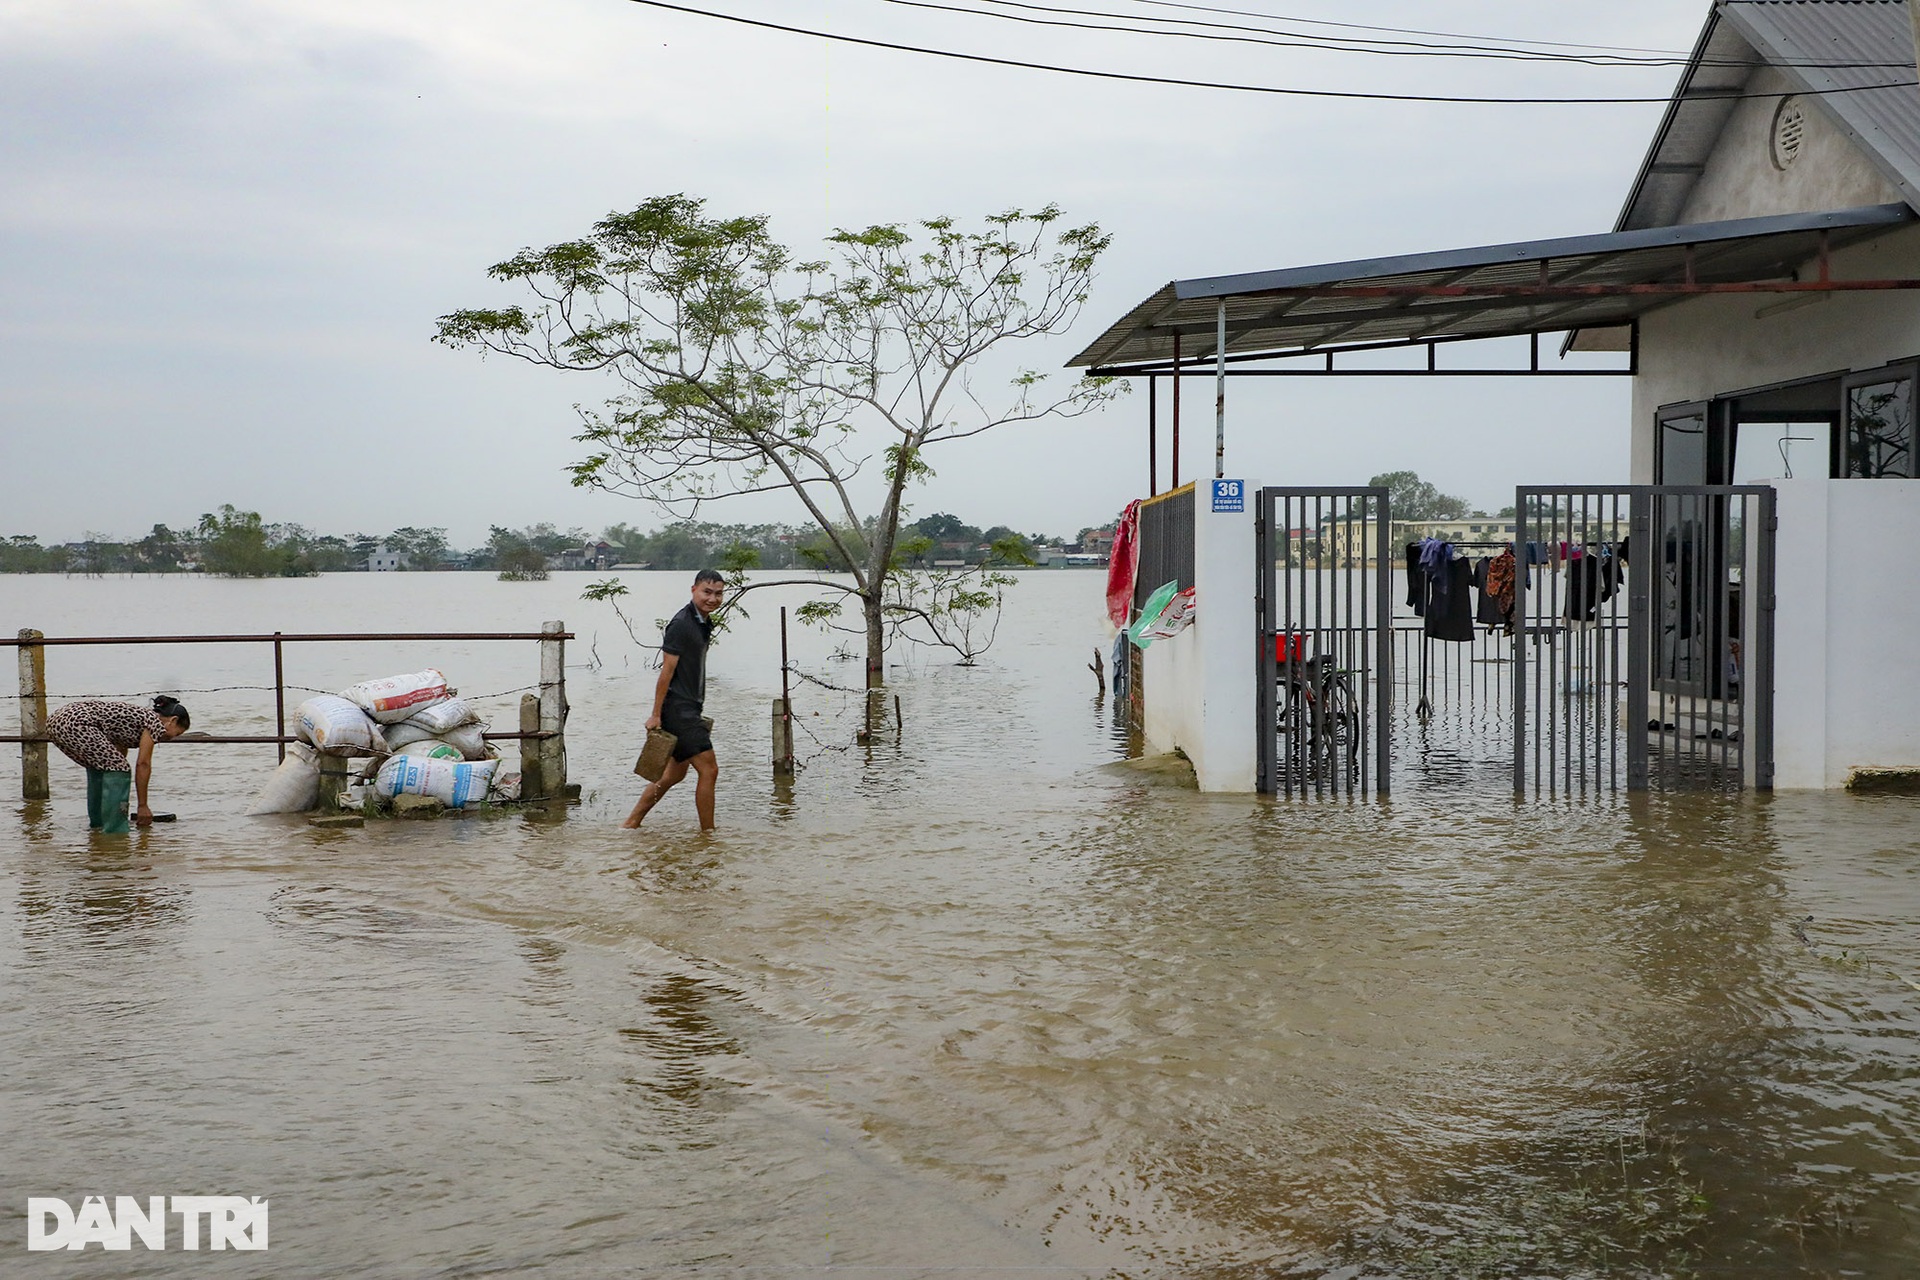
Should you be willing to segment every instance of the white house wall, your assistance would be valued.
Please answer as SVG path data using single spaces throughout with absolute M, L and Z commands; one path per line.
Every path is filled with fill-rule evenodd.
M 1678 220 L 1682 225 L 1790 213 L 1813 212 L 1900 202 L 1905 198 L 1811 97 L 1799 98 L 1807 121 L 1797 158 L 1784 170 L 1773 162 L 1774 121 L 1781 99 L 1767 96 L 1748 98 L 1734 109 Z M 1746 92 L 1763 95 L 1789 94 L 1794 87 L 1780 71 L 1768 67 L 1756 73 Z
M 1909 590 L 1900 570 L 1901 550 L 1920 541 L 1920 504 L 1912 481 L 1810 479 L 1776 482 L 1780 526 L 1777 563 L 1775 744 L 1776 786 L 1785 790 L 1841 787 L 1856 769 L 1920 769 L 1920 682 L 1912 679 L 1914 638 L 1920 634 L 1920 592 Z
M 1259 486 L 1249 480 L 1244 513 L 1215 515 L 1210 509 L 1208 482 L 1195 486 L 1195 622 L 1178 636 L 1153 643 L 1143 654 L 1144 734 L 1150 752 L 1183 751 L 1192 762 L 1201 790 L 1211 792 L 1253 792 L 1257 786 L 1255 561 L 1253 496 Z
M 1776 295 L 1726 295 L 1693 299 L 1651 312 L 1641 321 L 1640 374 L 1634 379 L 1631 472 L 1633 483 L 1654 482 L 1655 412 L 1661 407 L 1804 377 L 1872 368 L 1920 353 L 1920 291 L 1875 291 L 1821 296 L 1816 302 Z M 1832 254 L 1835 278 L 1920 278 L 1920 226 L 1910 226 Z M 1799 304 L 1777 312 L 1784 300 Z

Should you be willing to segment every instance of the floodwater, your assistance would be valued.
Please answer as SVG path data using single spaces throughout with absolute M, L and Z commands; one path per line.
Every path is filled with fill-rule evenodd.
M 319 832 L 298 819 L 239 816 L 274 761 L 270 748 L 168 745 L 159 757 L 153 803 L 180 821 L 120 839 L 87 835 L 80 770 L 56 755 L 51 804 L 20 802 L 17 755 L 0 752 L 0 1274 L 36 1275 L 543 1276 L 818 1274 L 1285 1277 L 1900 1276 L 1920 1273 L 1920 937 L 1920 800 L 1792 795 L 1515 804 L 1499 785 L 1406 785 L 1391 804 L 1318 805 L 1199 795 L 1104 766 L 1125 748 L 1085 666 L 1104 637 L 1099 574 L 1031 573 L 1011 592 L 998 642 L 977 669 L 916 652 L 894 674 L 905 728 L 855 748 L 854 698 L 810 683 L 795 690 L 806 767 L 788 795 L 767 768 L 769 700 L 778 692 L 777 608 L 761 597 L 713 653 L 710 699 L 723 766 L 719 834 L 696 833 L 690 793 L 672 796 L 638 833 L 619 831 L 653 674 L 608 608 L 579 602 L 580 577 L 511 585 L 479 575 L 357 575 L 298 582 L 0 578 L 0 628 L 80 633 L 525 629 L 561 617 L 582 635 L 569 649 L 570 756 L 580 807 Z M 264 1195 L 272 1204 L 269 1254 L 119 1253 L 26 1253 L 26 1196 Z M 271 671 L 264 648 L 52 649 L 55 694 L 177 691 L 209 731 L 271 731 Z M 433 663 L 505 719 L 537 672 L 531 644 L 292 648 L 287 680 L 320 689 Z M 628 575 L 642 634 L 686 597 L 683 575 Z M 829 685 L 858 679 L 827 638 L 795 630 L 796 663 Z

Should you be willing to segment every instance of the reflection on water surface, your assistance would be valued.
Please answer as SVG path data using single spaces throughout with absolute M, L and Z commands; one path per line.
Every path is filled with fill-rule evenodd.
M 6 800 L 0 871 L 0 1088 L 1 1198 L 17 1214 L 27 1195 L 239 1193 L 272 1197 L 273 1275 L 713 1274 L 850 1267 L 1141 1276 L 1896 1276 L 1920 1271 L 1912 1220 L 1920 1149 L 1920 955 L 1914 802 L 1824 795 L 1519 805 L 1472 770 L 1418 780 L 1387 806 L 1310 806 L 1201 795 L 1096 768 L 1123 744 L 1084 664 L 1101 635 L 1097 576 L 1064 573 L 1012 596 L 1001 642 L 975 671 L 916 659 L 898 674 L 907 732 L 868 751 L 817 749 L 790 797 L 776 797 L 764 762 L 778 643 L 756 615 L 714 652 L 723 831 L 703 838 L 678 794 L 636 835 L 616 830 L 652 673 L 564 582 L 501 585 L 471 575 L 358 577 L 289 584 L 167 583 L 211 629 L 390 626 L 400 616 L 485 630 L 563 617 L 583 633 L 570 674 L 572 765 L 589 801 L 556 820 L 507 816 L 318 833 L 293 820 L 236 818 L 272 760 L 242 748 L 167 748 L 155 786 L 181 822 L 119 843 L 85 834 L 78 771 L 57 760 L 51 805 Z M 259 683 L 258 654 L 204 650 L 55 655 L 51 682 L 72 694 Z M 105 632 L 148 610 L 157 582 L 5 579 L 3 626 Z M 359 651 L 293 652 L 288 678 L 321 687 L 434 662 L 471 689 L 511 689 L 529 679 L 532 654 L 475 648 L 396 652 L 372 672 Z M 171 1276 L 213 1261 L 183 1253 L 26 1256 L 1 1269 Z M 272 704 L 235 690 L 190 698 L 196 723 L 258 733 Z M 821 743 L 848 745 L 855 709 L 817 688 L 796 696 Z M 685 584 L 646 574 L 635 617 L 666 616 Z M 807 637 L 800 660 L 831 680 L 830 642 Z M 0 795 L 18 796 L 17 760 L 0 760 Z

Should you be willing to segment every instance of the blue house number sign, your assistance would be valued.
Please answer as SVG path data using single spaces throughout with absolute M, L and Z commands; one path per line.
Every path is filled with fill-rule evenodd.
M 1244 500 L 1245 482 L 1241 480 L 1217 479 L 1212 481 L 1212 512 L 1218 514 L 1234 514 L 1243 513 L 1245 509 Z

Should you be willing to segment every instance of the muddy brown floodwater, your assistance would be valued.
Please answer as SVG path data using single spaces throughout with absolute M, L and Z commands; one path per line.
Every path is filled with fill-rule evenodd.
M 763 601 L 714 652 L 710 703 L 723 762 L 720 834 L 695 833 L 690 794 L 669 798 L 639 834 L 620 831 L 652 675 L 610 612 L 578 601 L 579 578 L 506 585 L 480 575 L 360 575 L 271 583 L 0 577 L 0 628 L 64 633 L 157 631 L 524 629 L 561 617 L 582 635 L 569 651 L 571 765 L 587 801 L 560 817 L 502 815 L 321 833 L 294 819 L 239 816 L 274 760 L 260 747 L 163 747 L 153 795 L 180 822 L 126 839 L 87 836 L 80 770 L 56 756 L 51 804 L 20 802 L 17 753 L 0 752 L 0 1274 L 37 1275 L 548 1276 L 803 1274 L 1334 1277 L 1920 1275 L 1920 937 L 1920 800 L 1813 795 L 1523 804 L 1475 779 L 1406 786 L 1392 803 L 1339 806 L 1202 796 L 1105 766 L 1125 749 L 1084 665 L 1103 638 L 1098 574 L 1033 573 L 1011 592 L 1000 640 L 975 670 L 916 654 L 895 674 L 905 733 L 853 750 L 851 700 L 811 684 L 796 691 L 806 768 L 788 796 L 774 791 L 766 762 L 778 611 Z M 27 1196 L 264 1195 L 272 1204 L 269 1254 L 26 1252 Z M 271 668 L 263 649 L 52 650 L 55 694 L 179 691 L 200 728 L 269 731 Z M 319 689 L 433 663 L 503 720 L 536 673 L 531 645 L 291 650 L 287 679 Z M 648 625 L 685 599 L 684 575 L 636 575 L 632 617 Z M 796 661 L 826 682 L 853 682 L 827 639 L 798 638 Z

